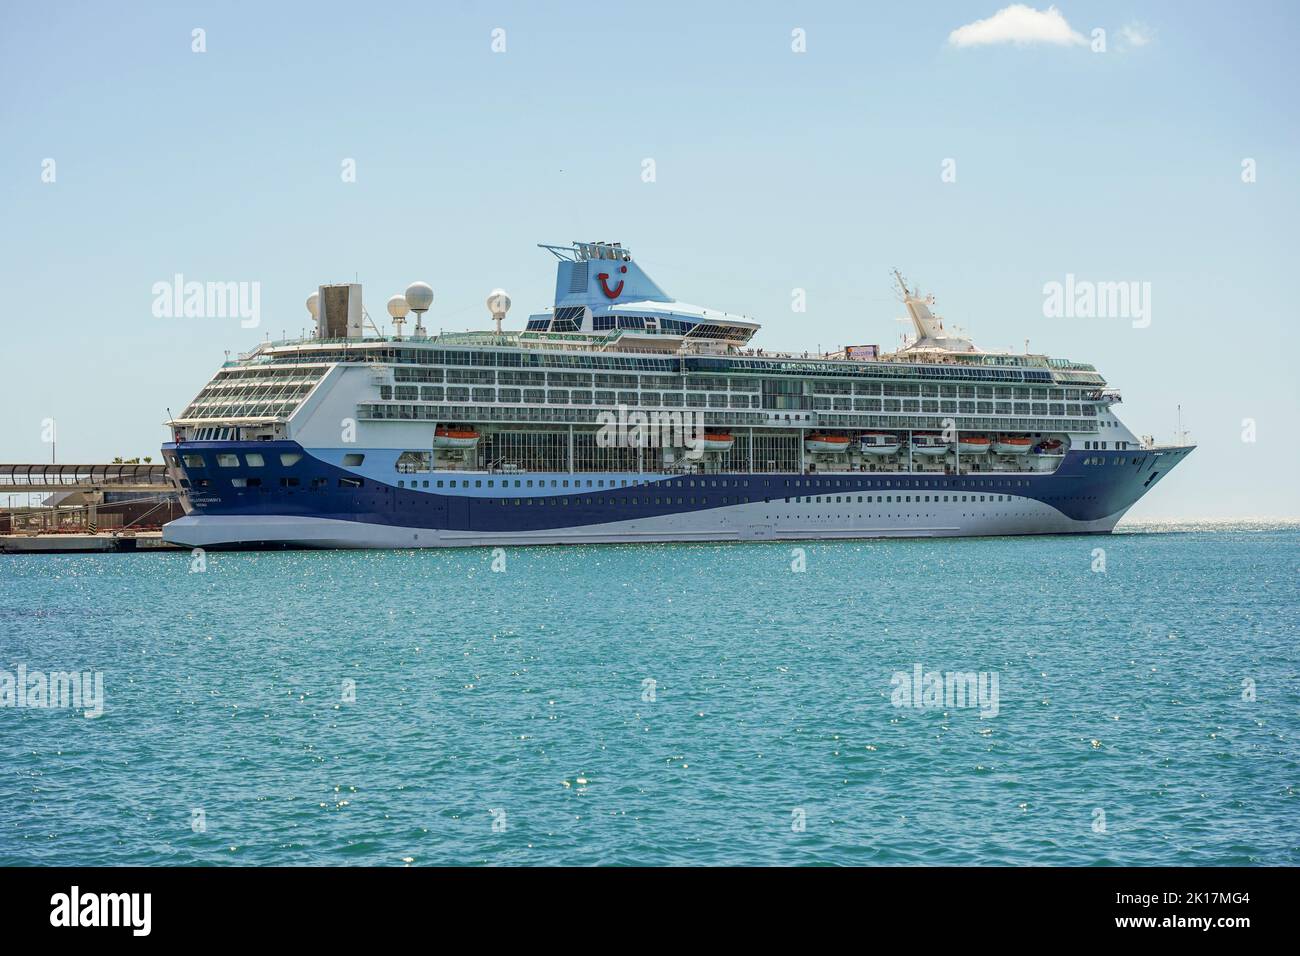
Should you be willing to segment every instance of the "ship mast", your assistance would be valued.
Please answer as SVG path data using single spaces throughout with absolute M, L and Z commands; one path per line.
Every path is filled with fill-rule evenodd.
M 918 293 L 908 288 L 906 281 L 898 269 L 891 270 L 902 293 L 903 301 L 916 333 L 916 339 L 911 347 L 922 349 L 938 349 L 962 352 L 975 351 L 973 344 L 962 335 L 948 333 L 944 328 L 942 320 L 931 312 L 930 306 L 933 302 L 933 295 L 923 299 L 919 297 Z
M 896 267 L 891 271 L 896 280 L 903 295 L 905 300 L 911 296 L 911 294 L 907 286 L 904 277 Z

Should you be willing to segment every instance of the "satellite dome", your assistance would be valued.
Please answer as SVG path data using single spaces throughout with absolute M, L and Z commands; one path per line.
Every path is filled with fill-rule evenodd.
M 399 294 L 391 297 L 387 303 L 387 310 L 391 317 L 396 318 L 404 318 L 407 314 L 409 310 L 407 299 L 403 295 Z
M 487 306 L 493 316 L 504 315 L 511 308 L 511 300 L 508 294 L 502 289 L 498 288 L 493 290 L 489 295 L 486 301 Z
M 319 292 L 314 292 L 306 299 L 306 306 L 313 319 L 319 318 Z
M 410 309 L 418 314 L 427 311 L 432 304 L 434 297 L 434 289 L 425 282 L 415 282 L 408 286 L 405 292 L 405 299 Z

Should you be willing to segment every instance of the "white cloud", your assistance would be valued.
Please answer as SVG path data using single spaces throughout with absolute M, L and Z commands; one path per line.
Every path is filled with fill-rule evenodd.
M 1020 45 L 1043 43 L 1065 46 L 1086 45 L 1086 39 L 1073 29 L 1054 5 L 1043 12 L 1022 4 L 1014 4 L 1000 10 L 988 18 L 976 21 L 953 30 L 949 36 L 949 45 L 963 47 L 1010 43 Z
M 1122 39 L 1131 47 L 1142 47 L 1147 45 L 1153 40 L 1153 31 L 1144 24 L 1135 21 L 1123 26 L 1120 31 Z

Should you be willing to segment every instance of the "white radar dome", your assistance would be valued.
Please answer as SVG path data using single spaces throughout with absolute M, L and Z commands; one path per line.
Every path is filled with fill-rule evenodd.
M 434 291 L 431 286 L 423 282 L 416 282 L 408 286 L 405 292 L 405 299 L 411 310 L 420 313 L 427 311 L 433 303 Z
M 314 292 L 306 299 L 306 306 L 313 319 L 319 318 L 319 292 Z
M 387 310 L 391 317 L 396 318 L 404 318 L 410 309 L 406 298 L 402 294 L 391 296 L 387 303 Z
M 503 316 L 511 308 L 511 300 L 508 294 L 502 289 L 499 288 L 492 291 L 489 295 L 486 301 L 487 306 L 493 316 Z

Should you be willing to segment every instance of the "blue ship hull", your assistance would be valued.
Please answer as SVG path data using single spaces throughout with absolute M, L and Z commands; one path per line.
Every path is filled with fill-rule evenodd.
M 293 441 L 167 443 L 163 448 L 185 482 L 187 516 L 166 526 L 164 537 L 182 546 L 212 548 L 293 547 L 415 547 L 635 541 L 750 540 L 1106 532 L 1191 449 L 1179 448 L 1068 452 L 1052 473 L 991 472 L 954 475 L 891 472 L 663 474 L 571 473 L 551 475 L 445 471 L 395 476 L 389 482 L 329 463 Z M 234 455 L 238 465 L 218 467 L 216 454 Z M 261 455 L 263 466 L 247 466 L 248 452 Z

